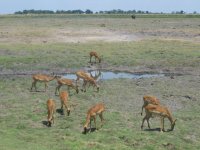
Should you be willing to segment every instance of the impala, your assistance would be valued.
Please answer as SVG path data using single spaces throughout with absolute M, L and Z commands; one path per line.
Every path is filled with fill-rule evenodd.
M 53 99 L 49 99 L 48 98 L 47 103 L 48 116 L 47 119 L 48 121 L 47 126 L 51 127 L 51 124 L 54 123 L 54 119 L 55 107 L 55 103 Z
M 105 110 L 105 105 L 102 103 L 98 103 L 100 104 L 97 104 L 93 106 L 89 109 L 87 113 L 86 122 L 84 126 L 84 133 L 87 133 L 87 128 L 90 123 L 90 129 L 89 129 L 91 132 L 91 122 L 93 118 L 95 126 L 96 129 L 96 117 L 98 114 L 101 120 L 101 128 L 103 125 L 103 121 L 104 121 L 103 117 L 103 113 Z
M 101 63 L 101 59 L 97 53 L 98 52 L 92 51 L 89 53 L 90 57 L 90 64 L 91 62 L 92 57 L 95 57 L 95 62 L 96 64 L 96 59 L 98 59 L 99 63 Z
M 83 79 L 84 81 L 84 78 L 89 77 L 89 74 L 83 71 L 77 71 L 76 74 L 77 78 L 76 81 L 76 85 L 77 83 L 79 80 L 79 79 Z
M 142 107 L 142 109 L 141 116 L 143 113 L 143 108 L 147 105 L 149 104 L 160 105 L 160 100 L 158 99 L 154 96 L 145 95 L 144 97 L 143 95 L 143 99 L 144 103 Z
M 69 100 L 69 96 L 68 92 L 64 91 L 61 91 L 60 94 L 61 108 L 61 109 L 64 114 L 63 107 L 64 106 L 66 108 L 68 116 L 70 115 L 70 108 L 68 98 Z
M 97 88 L 97 93 L 99 90 L 99 86 L 96 82 L 96 80 L 91 77 L 85 77 L 84 80 L 82 88 L 84 89 L 82 89 L 85 93 L 86 91 L 86 86 L 89 82 L 89 85 L 94 85 L 92 86 Z
M 61 79 L 57 79 L 58 86 L 56 87 L 55 92 L 55 96 L 57 94 L 57 90 L 59 93 L 59 91 L 61 87 L 61 86 L 66 85 L 67 85 L 68 89 L 68 92 L 70 87 L 74 89 L 77 93 L 79 92 L 78 87 L 77 85 L 74 85 L 73 80 L 64 78 L 59 78 Z
M 37 74 L 32 76 L 33 82 L 32 81 L 31 92 L 33 87 L 35 88 L 35 91 L 37 91 L 36 84 L 38 82 L 44 82 L 45 86 L 45 93 L 48 86 L 47 83 L 50 81 L 54 80 L 54 79 L 58 77 L 56 76 L 51 76 L 43 74 Z
M 169 122 L 170 120 L 171 126 L 171 131 L 173 131 L 175 124 L 175 123 L 177 119 L 173 119 L 171 113 L 168 108 L 160 105 L 147 104 L 149 105 L 147 105 L 144 107 L 145 109 L 146 114 L 144 118 L 143 119 L 141 127 L 141 129 L 143 129 L 143 125 L 145 120 L 147 120 L 148 126 L 150 129 L 149 119 L 152 117 L 156 117 L 154 116 L 160 117 L 161 124 L 160 128 L 160 132 L 165 131 L 164 128 L 164 119 L 167 118 L 168 118 Z

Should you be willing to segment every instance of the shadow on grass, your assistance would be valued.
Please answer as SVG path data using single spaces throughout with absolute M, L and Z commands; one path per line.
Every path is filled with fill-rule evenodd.
M 156 128 L 152 129 L 144 129 L 144 131 L 156 131 L 160 132 L 160 128 Z M 171 132 L 173 130 L 170 129 L 168 129 L 164 131 L 162 132 Z
M 98 129 L 94 128 L 90 128 L 92 129 L 87 129 L 86 131 L 82 131 L 82 134 L 85 134 L 94 132 Z
M 60 114 L 60 115 L 64 115 L 64 113 L 62 109 L 56 109 L 56 112 Z
M 48 127 L 52 127 L 48 124 L 48 121 L 42 121 L 42 124 Z
M 34 93 L 45 92 L 45 90 L 31 90 L 29 89 L 30 92 Z
M 159 131 L 160 133 L 160 128 L 155 128 L 151 129 L 144 129 L 144 131 Z

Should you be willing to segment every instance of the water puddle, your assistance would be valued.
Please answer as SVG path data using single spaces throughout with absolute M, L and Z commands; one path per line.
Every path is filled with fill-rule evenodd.
M 166 75 L 164 74 L 144 74 L 146 73 L 142 74 L 136 74 L 124 72 L 120 72 L 104 71 L 93 71 L 89 72 L 90 74 L 91 75 L 97 80 L 102 80 L 119 79 L 133 79 L 150 78 L 154 78 L 163 77 Z M 74 74 L 68 73 L 70 74 L 66 74 L 62 77 L 66 78 L 71 79 L 76 79 L 76 75 Z

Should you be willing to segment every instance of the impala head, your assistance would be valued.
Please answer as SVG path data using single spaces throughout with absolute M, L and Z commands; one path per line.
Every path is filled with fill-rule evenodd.
M 86 134 L 87 132 L 87 125 L 84 126 L 83 134 Z
M 171 127 L 171 131 L 173 131 L 175 126 L 175 122 L 178 120 L 176 119 L 172 122 Z

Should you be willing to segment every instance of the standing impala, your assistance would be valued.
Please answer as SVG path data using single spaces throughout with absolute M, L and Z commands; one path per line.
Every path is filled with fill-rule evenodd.
M 59 93 L 59 91 L 61 87 L 61 86 L 66 85 L 67 85 L 68 89 L 68 92 L 70 87 L 74 89 L 75 91 L 76 89 L 77 94 L 79 92 L 78 87 L 77 85 L 74 85 L 73 80 L 64 78 L 59 78 L 61 79 L 57 79 L 58 86 L 56 87 L 55 91 L 55 95 L 57 95 L 57 90 Z
M 160 132 L 165 131 L 164 128 L 164 119 L 167 118 L 168 118 L 169 122 L 170 120 L 171 126 L 171 131 L 173 131 L 175 124 L 175 123 L 177 119 L 173 119 L 173 118 L 170 111 L 169 112 L 168 108 L 160 105 L 147 104 L 149 105 L 147 105 L 144 107 L 145 109 L 146 114 L 144 118 L 143 119 L 141 127 L 141 129 L 143 129 L 143 125 L 145 120 L 147 120 L 148 126 L 150 129 L 149 119 L 155 116 L 160 117 L 161 124 L 160 128 Z
M 38 82 L 44 82 L 45 86 L 45 93 L 48 86 L 47 83 L 50 81 L 54 80 L 54 79 L 58 77 L 56 76 L 51 76 L 43 74 L 37 74 L 32 76 L 33 80 L 31 88 L 31 92 L 33 87 L 35 88 L 35 91 L 37 91 L 36 84 Z
M 87 113 L 86 122 L 84 126 L 84 133 L 87 133 L 87 128 L 90 123 L 90 132 L 91 130 L 91 122 L 93 118 L 95 126 L 96 129 L 96 117 L 98 114 L 101 120 L 101 127 L 102 127 L 104 119 L 103 118 L 103 113 L 105 110 L 105 105 L 102 103 L 98 103 L 100 104 L 97 104 L 93 106 L 89 109 Z
M 145 95 L 144 97 L 143 95 L 143 99 L 144 103 L 142 107 L 141 116 L 143 113 L 143 108 L 149 104 L 160 105 L 160 100 L 158 99 L 154 96 Z
M 55 107 L 55 103 L 53 99 L 48 99 L 47 102 L 47 107 L 48 113 L 47 111 L 48 115 L 47 119 L 48 121 L 47 126 L 51 127 L 51 124 L 54 123 L 54 119 Z
M 96 64 L 96 59 L 98 59 L 99 63 L 101 63 L 101 59 L 97 53 L 98 52 L 92 51 L 89 53 L 90 57 L 90 64 L 91 62 L 92 57 L 95 57 L 95 62 Z

